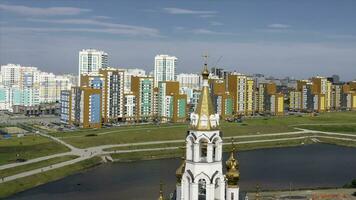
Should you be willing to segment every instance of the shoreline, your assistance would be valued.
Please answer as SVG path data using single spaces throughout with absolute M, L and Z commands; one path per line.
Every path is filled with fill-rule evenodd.
M 101 157 L 93 157 L 93 158 L 85 160 L 81 162 L 51 171 L 36 175 L 34 175 L 17 180 L 6 183 L 5 187 L 0 183 L 0 188 L 4 188 L 0 191 L 0 198 L 10 197 L 15 194 L 23 192 L 51 182 L 57 181 L 70 176 L 88 171 L 100 166 L 106 164 Z M 182 156 L 174 154 L 168 152 L 167 156 L 160 156 L 140 158 L 122 159 L 114 159 L 113 164 L 118 163 L 124 163 L 142 161 L 158 160 L 167 159 L 178 159 Z M 305 145 L 311 145 L 314 143 L 306 144 L 302 144 L 291 145 L 268 146 L 268 147 L 263 146 L 252 148 L 241 149 L 238 151 L 250 151 L 267 149 L 276 148 L 280 149 L 284 148 L 288 148 L 299 147 Z M 293 191 L 308 190 L 333 189 L 342 188 L 342 186 L 334 188 L 335 187 L 329 188 L 330 187 L 324 188 L 294 188 Z M 355 148 L 355 146 L 349 146 L 341 144 L 335 144 L 324 142 L 322 144 L 334 145 L 342 147 Z M 34 185 L 27 185 L 22 183 L 29 179 L 34 179 L 37 181 L 33 181 Z M 275 192 L 277 191 L 282 192 L 286 190 L 281 189 L 277 189 L 275 190 L 261 190 L 264 192 Z M 226 153 L 230 146 L 226 147 L 228 148 L 224 148 L 224 152 Z M 69 171 L 65 173 L 58 173 L 58 171 Z M 50 177 L 50 179 L 43 179 L 43 177 Z M 81 164 L 87 162 L 89 163 L 82 166 Z M 10 186 L 15 187 L 9 191 Z M 254 191 L 243 191 L 248 193 Z M 96 160 L 93 162 L 88 162 L 91 160 Z M 354 177 L 350 177 L 350 180 Z M 41 179 L 39 181 L 35 179 Z M 19 187 L 20 184 L 23 187 Z M 18 184 L 14 186 L 13 184 Z

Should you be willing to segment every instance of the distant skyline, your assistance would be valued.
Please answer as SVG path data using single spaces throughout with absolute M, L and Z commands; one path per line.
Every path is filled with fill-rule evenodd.
M 109 65 L 115 67 L 138 67 L 152 72 L 154 65 L 154 55 L 159 54 L 175 55 L 178 59 L 177 72 L 200 72 L 203 63 L 202 54 L 210 54 L 209 63 L 212 67 L 221 56 L 218 67 L 247 74 L 259 73 L 280 78 L 288 76 L 300 79 L 318 75 L 327 76 L 338 74 L 342 80 L 348 81 L 356 79 L 356 1 L 350 0 L 337 1 L 327 0 L 303 0 L 297 1 L 275 0 L 268 1 L 256 0 L 244 1 L 222 0 L 190 0 L 125 1 L 105 0 L 101 1 L 69 0 L 60 1 L 20 0 L 0 0 L 0 65 L 11 63 L 37 67 L 42 70 L 57 73 L 78 73 L 78 54 L 80 50 L 90 48 L 101 49 L 109 54 Z

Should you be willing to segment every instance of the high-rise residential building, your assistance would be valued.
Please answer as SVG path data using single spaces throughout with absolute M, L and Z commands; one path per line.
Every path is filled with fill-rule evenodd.
M 139 69 L 136 68 L 132 69 L 124 69 L 125 71 L 124 76 L 125 74 L 124 87 L 124 92 L 126 93 L 130 93 L 131 91 L 131 78 L 135 76 L 139 77 L 143 77 L 146 76 L 146 71 L 142 69 Z
M 137 105 L 136 101 L 136 97 L 131 91 L 130 93 L 126 93 L 124 96 L 124 120 L 128 122 L 135 121 L 136 119 L 136 114 L 137 108 L 136 110 Z
M 153 88 L 154 82 L 153 77 L 132 77 L 131 82 L 131 89 L 134 96 L 135 94 L 136 106 L 136 120 L 149 120 L 153 118 L 154 104 L 153 106 L 154 97 L 154 93 Z
M 165 121 L 178 122 L 178 121 L 183 122 L 187 119 L 186 118 L 187 96 L 183 94 L 179 94 L 179 82 L 177 81 L 163 81 L 158 83 L 158 116 L 161 121 Z
M 300 111 L 301 109 L 301 92 L 299 91 L 290 91 L 289 93 L 289 97 L 290 101 L 289 108 L 291 111 Z
M 62 118 L 65 119 L 66 115 L 70 115 L 68 120 L 70 124 L 76 125 L 83 128 L 101 128 L 102 123 L 101 114 L 101 89 L 92 88 L 88 87 L 72 87 L 69 97 L 69 105 L 70 106 L 63 107 L 64 110 L 69 107 L 69 111 L 61 112 L 64 114 Z M 64 92 L 62 97 L 66 102 L 68 94 Z M 61 104 L 65 106 L 65 103 Z
M 13 101 L 12 98 L 13 92 L 11 87 L 7 87 L 7 86 L 0 85 L 0 110 L 12 110 L 12 106 Z
M 209 79 L 211 91 L 212 101 L 212 102 L 215 109 L 216 113 L 220 115 L 222 119 L 224 119 L 232 117 L 233 113 L 233 99 L 231 95 L 226 90 L 226 85 L 224 80 L 220 79 Z
M 312 91 L 314 95 L 318 96 L 319 100 L 318 106 L 319 105 L 318 111 L 323 111 L 330 110 L 331 104 L 331 82 L 326 79 L 328 78 L 318 76 L 312 78 L 313 87 L 313 91 Z
M 12 64 L 8 64 L 6 65 L 2 65 L 1 68 L 1 77 L 2 85 L 5 86 L 13 86 L 15 85 L 20 86 L 21 74 L 21 68 L 23 68 L 19 65 Z
M 254 109 L 254 99 L 253 101 L 254 95 L 254 81 L 251 77 L 247 77 L 246 82 L 246 115 L 253 115 Z
M 356 110 L 356 81 L 351 81 L 353 82 L 349 82 L 343 85 L 342 90 L 342 96 L 341 101 L 342 109 L 349 110 Z
M 40 94 L 39 92 L 40 98 L 40 102 L 47 103 L 51 103 L 56 101 L 57 94 L 56 89 L 56 78 L 54 74 L 53 73 L 49 73 L 43 72 L 40 75 Z
M 124 114 L 124 70 L 120 70 L 112 68 L 104 68 L 99 70 L 99 74 L 104 78 L 102 92 L 102 102 L 103 106 L 102 108 L 102 112 L 103 121 L 106 122 L 113 121 L 117 121 L 122 119 Z
M 276 84 L 274 82 L 271 82 L 267 83 L 260 83 L 258 86 L 258 112 L 261 113 L 268 113 L 272 115 L 283 115 L 284 113 L 284 96 L 282 93 L 278 93 Z M 294 106 L 294 102 L 293 100 L 293 104 Z
M 332 87 L 331 90 L 332 91 L 331 94 L 331 109 L 334 110 L 340 110 L 342 106 L 342 84 L 338 84 L 336 85 L 337 84 L 330 86 Z
M 155 56 L 154 75 L 154 87 L 158 87 L 158 82 L 163 81 L 172 81 L 176 80 L 176 72 L 177 58 L 173 56 L 165 55 L 157 55 Z
M 63 90 L 61 91 L 60 102 L 61 105 L 60 110 L 60 119 L 62 123 L 69 123 L 70 121 L 71 113 L 70 115 L 71 109 L 71 91 L 69 90 Z
M 1 90 L 5 90 L 4 87 L 5 87 L 9 94 L 8 97 L 12 97 L 6 100 L 6 110 L 12 111 L 12 106 L 33 106 L 38 105 L 41 103 L 47 103 L 58 102 L 60 99 L 60 90 L 69 90 L 72 85 L 71 79 L 69 75 L 57 76 L 51 73 L 42 72 L 35 67 L 28 67 L 17 65 L 11 64 L 1 65 L 0 81 L 1 79 L 0 85 L 4 86 Z
M 99 69 L 102 68 L 106 68 L 108 65 L 108 54 L 103 51 L 94 49 L 84 49 L 79 52 L 79 75 L 78 73 L 79 79 L 79 84 L 80 82 L 81 75 L 96 75 L 99 73 Z
M 254 108 L 253 104 L 254 90 L 254 82 L 252 78 L 248 77 L 245 75 L 237 73 L 233 73 L 228 75 L 228 88 L 229 92 L 232 96 L 234 101 L 234 113 L 238 115 L 251 115 L 253 112 L 253 108 Z
M 271 109 L 271 95 L 273 95 L 277 93 L 277 87 L 275 83 L 271 82 L 267 83 L 261 83 L 258 85 L 259 95 L 259 109 L 258 109 L 260 113 L 264 113 L 270 111 Z
M 269 111 L 271 115 L 278 115 L 276 116 L 284 115 L 284 95 L 280 93 L 275 93 L 270 96 L 270 100 L 271 104 L 270 109 Z
M 196 89 L 200 89 L 201 85 L 201 76 L 197 74 L 189 73 L 191 74 L 182 73 L 177 75 L 177 80 L 179 83 L 181 88 L 187 88 Z
M 222 68 L 212 67 L 211 70 L 211 75 L 212 75 L 220 79 L 226 79 L 228 74 L 229 74 L 229 72 Z

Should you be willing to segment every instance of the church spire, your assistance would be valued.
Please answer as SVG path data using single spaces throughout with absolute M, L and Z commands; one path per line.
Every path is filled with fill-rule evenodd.
M 209 73 L 207 62 L 205 60 L 204 67 L 202 73 L 203 82 L 200 96 L 198 104 L 195 111 L 196 117 L 199 118 L 196 122 L 192 124 L 194 129 L 197 130 L 213 130 L 218 128 L 218 122 L 219 118 L 215 113 L 210 94 L 208 81 Z M 207 55 L 203 57 L 207 58 Z

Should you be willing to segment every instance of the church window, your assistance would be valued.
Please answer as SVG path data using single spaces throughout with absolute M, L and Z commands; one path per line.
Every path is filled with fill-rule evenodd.
M 207 147 L 208 143 L 207 140 L 203 139 L 202 141 L 201 139 L 200 146 L 200 156 L 202 161 L 206 161 L 207 155 Z
M 198 200 L 206 200 L 206 181 L 204 179 L 200 179 L 198 183 Z

